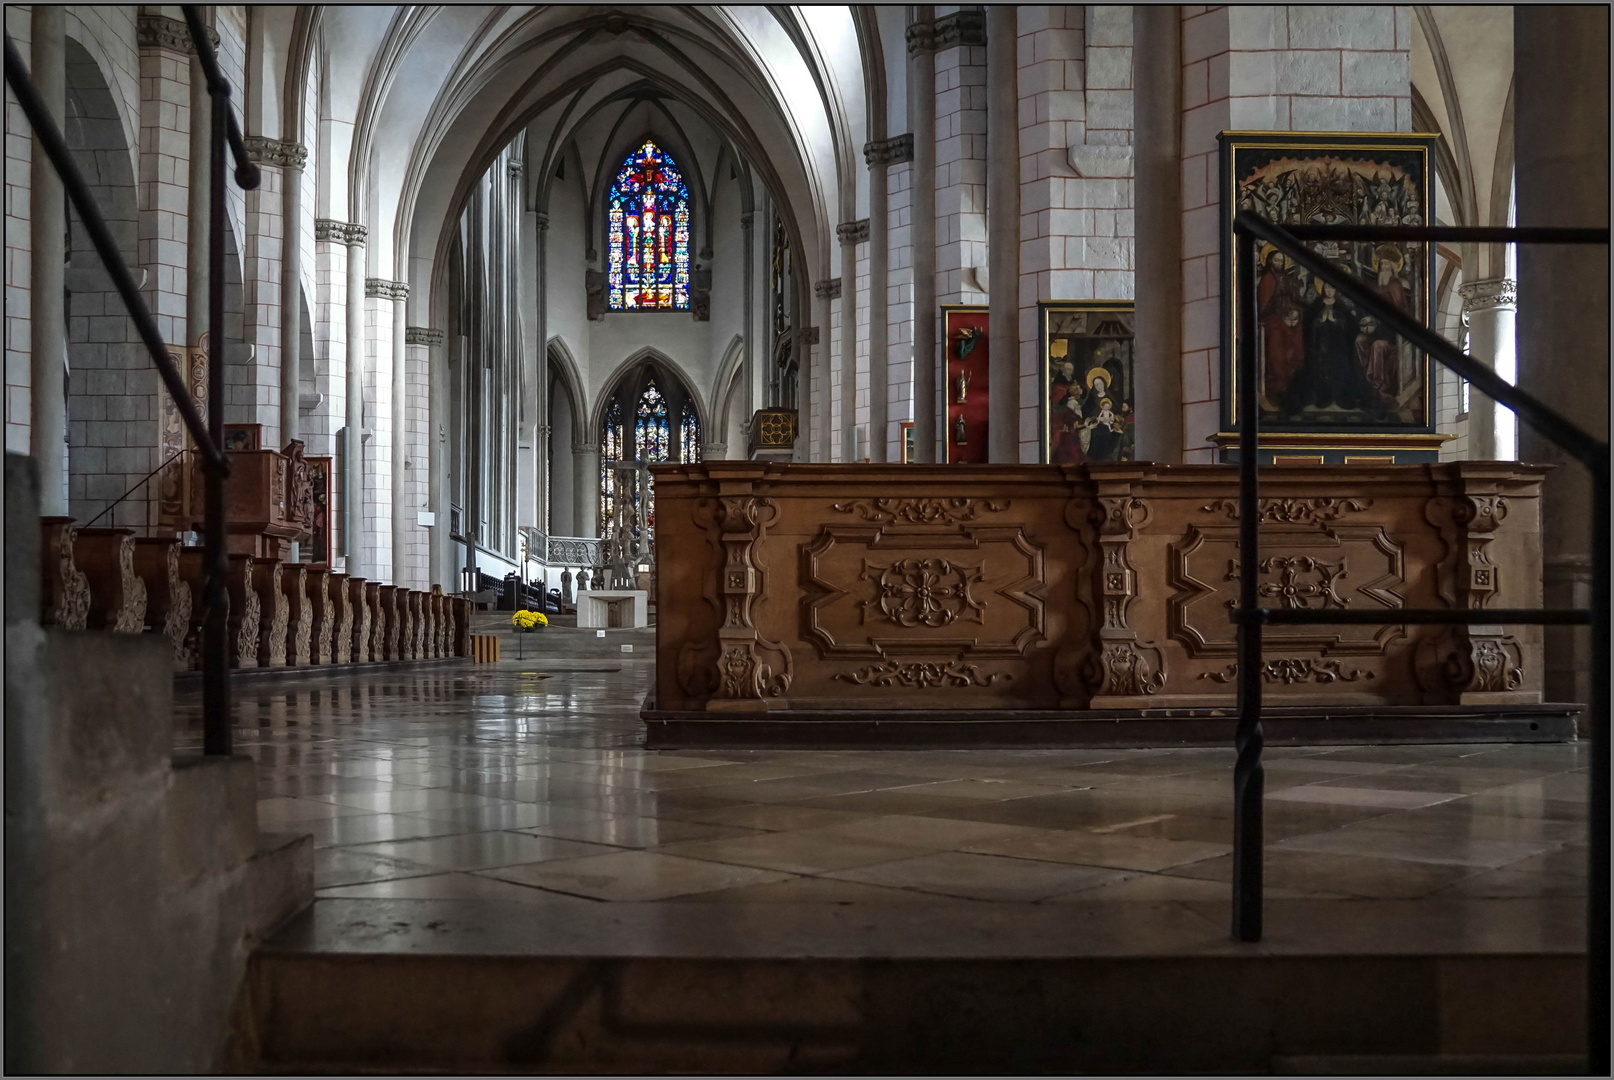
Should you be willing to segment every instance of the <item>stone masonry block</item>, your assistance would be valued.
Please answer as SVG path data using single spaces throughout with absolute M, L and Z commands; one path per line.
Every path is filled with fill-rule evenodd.
M 1348 51 L 1343 54 L 1343 94 L 1354 97 L 1410 97 L 1411 80 L 1410 69 L 1410 54 L 1406 52 L 1364 52 Z
M 1395 8 L 1391 6 L 1349 5 L 1296 5 L 1287 8 L 1288 24 L 1288 44 L 1290 48 L 1392 50 L 1396 48 Z
M 1318 95 L 1336 95 L 1340 93 L 1341 84 L 1340 71 L 1341 64 L 1340 53 L 1333 51 L 1292 50 L 1272 54 L 1275 59 L 1277 92 L 1283 94 Z

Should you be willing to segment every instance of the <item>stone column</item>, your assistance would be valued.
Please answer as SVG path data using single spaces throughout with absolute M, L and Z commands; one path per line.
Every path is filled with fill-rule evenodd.
M 1459 290 L 1469 331 L 1469 354 L 1489 366 L 1510 383 L 1517 380 L 1515 329 L 1517 282 L 1506 277 L 1465 283 Z M 1516 460 L 1518 455 L 1518 427 L 1513 414 L 1475 389 L 1471 394 L 1469 413 L 1469 458 L 1476 460 Z
M 737 436 L 740 441 L 738 457 L 746 457 L 750 428 L 755 412 L 755 369 L 753 345 L 755 339 L 756 243 L 754 224 L 755 212 L 747 210 L 740 215 L 742 235 L 744 285 L 743 290 L 743 328 L 742 377 L 745 384 L 743 422 Z M 713 423 L 726 426 L 726 417 L 714 417 Z
M 987 46 L 988 239 L 989 295 L 989 460 L 994 463 L 1013 463 L 1019 461 L 1020 361 L 1020 163 L 1017 63 L 1018 6 L 998 4 L 986 7 Z
M 390 284 L 393 330 L 392 336 L 391 447 L 391 580 L 396 586 L 410 580 L 406 551 L 409 526 L 408 515 L 409 507 L 406 495 L 409 456 L 407 424 L 407 312 L 408 282 L 394 280 Z
M 840 288 L 841 394 L 841 421 L 842 459 L 849 462 L 857 460 L 856 407 L 857 368 L 856 329 L 857 321 L 856 246 L 859 241 L 860 224 L 866 240 L 867 221 L 861 222 L 844 222 L 837 226 L 837 238 L 840 242 L 841 262 Z
M 1551 226 L 1607 227 L 1609 206 L 1609 14 L 1606 7 L 1532 6 L 1514 7 L 1517 222 L 1520 227 Z M 1608 438 L 1609 272 L 1607 248 L 1589 246 L 1521 245 L 1518 250 L 1518 384 L 1600 440 Z M 1592 489 L 1587 471 L 1530 428 L 1524 426 L 1518 443 L 1522 460 L 1559 466 L 1545 477 L 1542 497 L 1545 603 L 1550 608 L 1586 607 L 1592 598 Z M 1545 632 L 1547 700 L 1585 702 L 1590 699 L 1590 636 L 1584 629 L 1548 627 Z
M 344 224 L 340 239 L 347 245 L 346 288 L 346 378 L 345 414 L 346 438 L 344 472 L 344 525 L 346 556 L 346 573 L 353 577 L 364 577 L 373 572 L 363 557 L 364 534 L 363 519 L 364 487 L 364 338 L 363 327 L 365 271 L 364 246 L 368 230 L 362 225 Z
M 598 443 L 574 442 L 572 446 L 574 477 L 574 521 L 578 536 L 590 538 L 598 536 L 598 506 L 600 495 L 600 449 Z
M 889 311 L 888 279 L 889 269 L 889 209 L 887 140 L 879 139 L 866 144 L 864 152 L 869 171 L 869 216 L 867 223 L 869 250 L 870 291 L 868 317 L 870 346 L 869 355 L 869 457 L 874 464 L 887 462 L 889 437 Z M 883 117 L 878 117 L 876 130 L 884 131 Z
M 32 353 L 30 376 L 30 452 L 39 465 L 41 516 L 65 516 L 68 512 L 67 483 L 66 338 L 64 266 L 66 255 L 66 193 L 37 136 L 33 141 L 31 163 L 31 239 L 30 326 Z M 36 3 L 31 10 L 31 76 L 59 129 L 65 124 L 65 7 Z
M 937 337 L 935 192 L 936 184 L 936 121 L 933 5 L 914 5 L 906 34 L 909 57 L 907 87 L 910 126 L 913 136 L 913 180 L 910 215 L 913 259 L 913 414 L 914 462 L 931 463 L 937 461 Z
M 1177 5 L 1138 5 L 1134 7 L 1134 111 L 1136 278 L 1134 411 L 1143 421 L 1137 425 L 1136 458 L 1165 464 L 1181 462 L 1183 449 L 1181 393 L 1182 246 L 1181 115 L 1181 17 Z
M 535 338 L 534 384 L 531 392 L 536 493 L 535 524 L 546 535 L 552 532 L 548 475 L 551 467 L 551 434 L 549 420 L 549 385 L 547 303 L 547 236 L 549 221 L 548 214 L 534 213 L 536 231 Z
M 282 159 L 282 190 L 281 284 L 281 397 L 280 420 L 282 444 L 302 438 L 300 423 L 300 353 L 302 322 L 301 317 L 301 179 L 307 156 L 307 148 L 295 142 L 278 143 Z
M 821 373 L 821 397 L 814 426 L 820 440 L 820 456 L 814 460 L 829 462 L 836 459 L 833 451 L 834 441 L 839 433 L 833 429 L 832 342 L 832 302 L 841 295 L 841 278 L 824 278 L 814 284 L 813 322 L 819 333 L 813 349 L 813 370 Z

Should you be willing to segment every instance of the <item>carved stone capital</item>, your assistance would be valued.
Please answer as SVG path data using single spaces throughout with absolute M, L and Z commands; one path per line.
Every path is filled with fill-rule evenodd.
M 818 326 L 810 326 L 796 329 L 798 343 L 809 346 L 817 346 L 820 342 L 820 335 Z
M 256 136 L 247 136 L 243 139 L 248 159 L 257 164 L 274 166 L 301 171 L 306 164 L 308 154 L 307 147 L 299 143 Z
M 402 301 L 407 299 L 409 287 L 407 282 L 376 278 L 367 278 L 365 282 L 365 294 L 367 298 L 378 298 L 396 301 Z
M 935 49 L 935 23 L 928 21 L 912 23 L 906 27 L 905 34 L 908 52 L 910 56 Z
M 315 222 L 316 241 L 345 244 L 351 246 L 364 244 L 367 239 L 367 226 L 343 222 L 332 219 L 317 218 Z
M 437 347 L 442 345 L 445 339 L 445 332 L 440 329 L 426 327 L 412 326 L 405 329 L 405 341 L 407 345 L 421 345 L 429 347 Z
M 513 179 L 519 179 L 523 171 L 523 162 L 519 159 L 511 159 L 508 163 L 508 175 Z
M 836 300 L 842 296 L 842 279 L 837 277 L 817 281 L 814 286 L 814 293 L 820 299 Z
M 843 245 L 852 245 L 868 242 L 870 234 L 869 218 L 864 218 L 856 221 L 846 222 L 837 226 L 837 235 Z
M 1464 312 L 1517 307 L 1517 280 L 1505 278 L 1497 278 L 1467 283 L 1459 287 L 1459 293 L 1462 298 Z
M 140 14 L 137 18 L 137 41 L 140 48 L 164 49 L 188 55 L 194 55 L 194 45 L 186 22 L 158 14 Z M 205 31 L 212 46 L 216 51 L 220 41 L 218 33 L 210 27 Z
M 914 152 L 914 139 L 912 133 L 905 133 L 887 139 L 867 142 L 864 148 L 865 162 L 871 166 L 880 167 L 913 161 Z
M 983 46 L 987 44 L 985 13 L 981 10 L 962 9 L 934 20 L 933 47 L 937 52 L 958 46 Z

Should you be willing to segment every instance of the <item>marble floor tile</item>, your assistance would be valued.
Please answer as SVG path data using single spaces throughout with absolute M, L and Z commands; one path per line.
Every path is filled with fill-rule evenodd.
M 915 846 L 834 835 L 821 831 L 803 831 L 763 833 L 750 836 L 670 845 L 664 851 L 684 857 L 763 868 L 798 874 L 814 874 L 892 860 L 917 853 Z
M 1264 883 L 1268 888 L 1348 896 L 1367 899 L 1420 899 L 1472 873 L 1471 868 L 1453 865 L 1425 864 L 1389 859 L 1292 850 L 1269 846 L 1263 856 Z M 1172 868 L 1162 873 L 1172 876 L 1197 878 L 1227 884 L 1231 882 L 1231 855 Z
M 1267 793 L 1266 799 L 1273 802 L 1315 803 L 1357 807 L 1369 807 L 1389 809 L 1411 809 L 1450 801 L 1459 796 L 1449 793 L 1422 791 L 1336 786 L 1326 783 L 1318 783 L 1285 788 L 1279 791 Z
M 859 820 L 866 815 L 854 812 L 822 809 L 799 803 L 787 804 L 745 804 L 687 813 L 682 819 L 690 822 L 762 831 L 779 831 L 814 828 L 826 825 Z
M 957 897 L 982 900 L 1029 902 L 1072 893 L 1123 879 L 1127 872 L 1056 863 L 959 852 L 942 852 L 831 873 L 824 876 L 861 883 L 911 889 Z
M 1588 893 L 1585 875 L 1573 876 L 1503 868 L 1483 872 L 1459 880 L 1431 895 L 1438 897 L 1505 898 L 1584 898 Z
M 1506 865 L 1542 852 L 1551 845 L 1540 841 L 1506 841 L 1365 829 L 1348 826 L 1340 829 L 1277 841 L 1271 848 L 1285 850 L 1361 856 L 1442 865 L 1494 868 Z
M 625 851 L 608 854 L 486 871 L 485 876 L 600 900 L 619 901 L 652 901 L 751 884 L 785 880 L 787 875 L 768 870 L 686 858 L 652 851 Z
M 926 905 L 936 902 L 935 895 L 913 890 L 885 887 L 819 877 L 797 876 L 782 881 L 737 887 L 673 898 L 678 903 L 734 903 L 872 905 Z
M 389 812 L 413 813 L 494 805 L 502 801 L 474 794 L 436 789 L 411 788 L 372 794 L 334 794 L 329 798 L 334 803 L 368 813 Z
M 314 884 L 316 889 L 422 875 L 435 872 L 430 868 L 403 861 L 366 854 L 357 854 L 345 848 L 316 849 L 314 860 Z
M 392 840 L 403 840 L 442 835 L 459 831 L 456 826 L 419 815 L 397 814 L 366 814 L 355 816 L 345 816 L 300 823 L 290 831 L 311 833 L 316 847 L 342 847 Z
M 522 831 L 533 834 L 626 848 L 649 848 L 691 841 L 708 840 L 754 835 L 756 830 L 664 818 L 608 816 L 598 816 L 585 820 L 548 822 Z
M 311 799 L 277 796 L 258 800 L 257 808 L 259 829 L 266 831 L 285 831 L 303 823 L 343 816 L 358 815 L 367 812 L 361 808 L 340 805 L 330 802 Z
M 369 855 L 426 867 L 436 871 L 469 871 L 606 853 L 612 850 L 605 846 L 523 833 L 500 831 L 485 831 L 431 838 L 390 841 L 343 849 L 352 854 Z
M 1119 834 L 1098 835 L 1082 831 L 1046 831 L 1028 836 L 1015 836 L 976 841 L 963 845 L 963 849 L 970 852 L 1119 869 L 1154 872 L 1228 854 L 1232 848 L 1227 844 L 1157 839 Z
M 556 894 L 539 889 L 484 876 L 455 872 L 334 887 L 323 889 L 317 894 L 320 899 L 364 898 L 389 899 L 507 901 L 522 903 L 554 902 Z
M 823 825 L 807 831 L 828 836 L 877 843 L 893 844 L 940 851 L 961 849 L 968 845 L 998 840 L 1025 839 L 1043 835 L 1044 830 L 1026 826 L 945 818 L 898 815 L 877 815 L 850 822 Z

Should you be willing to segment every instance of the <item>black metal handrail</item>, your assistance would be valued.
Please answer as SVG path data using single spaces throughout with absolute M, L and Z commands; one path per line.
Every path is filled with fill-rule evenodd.
M 1236 215 L 1233 226 L 1237 248 L 1237 365 L 1240 485 L 1240 601 L 1233 614 L 1238 636 L 1238 715 L 1234 785 L 1233 930 L 1239 940 L 1259 941 L 1262 930 L 1262 625 L 1305 625 L 1397 622 L 1425 624 L 1591 624 L 1592 678 L 1587 717 L 1591 746 L 1589 813 L 1587 960 L 1588 1065 L 1591 1076 L 1608 1073 L 1610 1028 L 1609 849 L 1610 506 L 1609 447 L 1531 395 L 1513 385 L 1305 246 L 1305 241 L 1609 244 L 1608 229 L 1333 226 L 1279 226 L 1248 211 Z M 1354 613 L 1337 609 L 1267 609 L 1259 606 L 1258 581 L 1259 522 L 1258 493 L 1259 406 L 1256 325 L 1255 255 L 1257 240 L 1269 243 L 1351 303 L 1475 386 L 1584 465 L 1593 478 L 1592 594 L 1590 610 L 1510 609 L 1400 609 Z
M 10 35 L 5 35 L 5 76 L 125 306 L 206 468 L 204 524 L 204 625 L 202 643 L 204 752 L 211 755 L 231 754 L 231 713 L 227 646 L 228 572 L 224 485 L 231 468 L 223 447 L 225 207 L 224 158 L 227 145 L 236 160 L 235 179 L 242 189 L 255 189 L 262 179 L 259 169 L 247 157 L 241 132 L 229 104 L 230 87 L 221 72 L 198 8 L 185 4 L 183 11 L 211 99 L 209 282 L 208 329 L 209 351 L 208 419 L 204 422 L 89 188 Z

